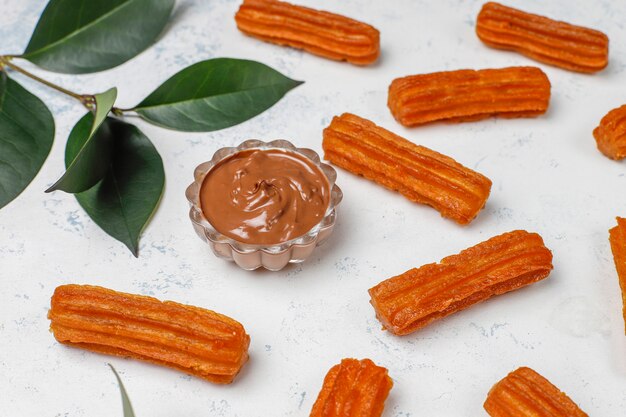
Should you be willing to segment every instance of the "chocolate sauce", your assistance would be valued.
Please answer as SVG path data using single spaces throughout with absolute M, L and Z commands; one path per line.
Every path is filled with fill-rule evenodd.
M 203 182 L 200 192 L 200 201 L 203 214 L 217 231 L 237 241 L 250 244 L 278 244 L 304 235 L 322 220 L 329 205 L 330 187 L 326 177 L 319 167 L 305 157 L 295 152 L 272 149 L 251 149 L 236 153 L 221 161 L 208 172 Z

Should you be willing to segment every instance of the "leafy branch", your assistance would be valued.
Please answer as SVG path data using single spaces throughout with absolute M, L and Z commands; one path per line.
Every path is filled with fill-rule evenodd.
M 4 56 L 0 56 L 0 70 L 7 67 L 28 77 L 59 92 L 78 100 L 90 110 L 93 110 L 94 100 L 94 96 L 90 95 L 83 95 L 75 93 L 53 83 L 37 76 L 11 62 L 14 57 L 9 55 Z
M 69 133 L 65 153 L 66 172 L 45 192 L 61 191 L 73 194 L 86 212 L 105 232 L 123 243 L 137 256 L 141 232 L 158 207 L 165 183 L 165 175 L 162 160 L 153 144 L 137 127 L 124 121 L 124 115 L 131 112 L 148 122 L 169 129 L 193 132 L 207 132 L 227 128 L 252 118 L 275 104 L 290 90 L 301 84 L 258 62 L 238 59 L 218 58 L 201 61 L 179 71 L 131 109 L 116 108 L 117 89 L 113 87 L 102 93 L 80 94 L 48 81 L 16 64 L 16 60 L 26 60 L 46 70 L 72 74 L 90 73 L 109 69 L 128 61 L 151 45 L 164 30 L 173 9 L 175 0 L 51 0 L 44 10 L 23 54 L 0 54 L 0 209 L 16 198 L 36 176 L 50 151 L 55 134 L 53 116 L 43 102 L 9 77 L 10 72 L 18 72 L 32 80 L 77 100 L 88 110 Z

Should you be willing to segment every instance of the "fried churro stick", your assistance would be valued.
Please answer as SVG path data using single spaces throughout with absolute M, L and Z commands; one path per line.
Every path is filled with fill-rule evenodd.
M 357 175 L 361 175 L 386 187 L 399 192 L 412 201 L 429 205 L 441 212 L 442 216 L 450 218 L 461 224 L 468 224 L 483 207 L 490 193 L 491 181 L 483 175 L 463 166 L 452 159 L 429 149 L 415 144 L 367 120 L 352 114 L 346 113 L 338 117 L 334 117 L 329 127 L 324 130 L 323 148 L 325 153 L 325 159 Z
M 485 409 L 491 417 L 588 417 L 568 396 L 542 376 L 530 368 L 522 367 L 509 374 L 491 389 L 484 404 Z
M 445 258 L 439 263 L 425 265 L 386 280 L 369 290 L 371 301 L 378 318 L 386 329 L 397 335 L 406 335 L 423 327 L 436 320 L 465 309 L 488 298 L 514 290 L 541 280 L 548 276 L 553 267 L 551 251 L 545 247 L 542 238 L 537 234 L 519 230 L 497 236 L 452 256 Z
M 612 159 L 619 160 L 626 158 L 626 105 L 612 110 L 602 118 L 599 125 L 595 128 L 593 132 L 598 148 L 603 154 Z
M 478 120 L 493 116 L 510 118 L 521 117 L 532 117 L 545 113 L 549 105 L 550 93 L 550 83 L 546 75 L 537 67 L 510 67 L 501 69 L 459 70 L 407 76 L 393 80 L 389 88 L 388 97 L 388 106 L 396 120 L 406 126 L 414 126 L 437 121 L 460 122 Z
M 322 388 L 312 409 L 310 417 L 381 417 L 384 407 L 384 403 L 393 385 L 386 368 L 378 366 L 368 359 L 359 360 L 353 359 L 343 359 L 340 364 L 333 366 L 326 375 Z
M 244 0 L 235 17 L 238 28 L 246 34 L 269 42 L 305 50 L 316 55 L 335 60 L 341 60 L 360 65 L 372 64 L 378 57 L 380 53 L 379 38 L 379 31 L 369 25 L 340 15 L 291 4 L 275 0 Z
M 51 329 L 56 339 L 62 343 L 101 353 L 142 360 L 177 369 L 216 383 L 230 384 L 248 358 L 249 337 L 240 323 L 226 316 L 204 309 L 168 301 L 163 302 L 151 297 L 122 293 L 100 287 L 84 285 L 65 285 L 57 287 L 52 298 L 48 317 L 51 321 Z
M 618 225 L 609 230 L 610 236 L 609 238 L 612 251 L 622 293 L 623 307 L 623 314 L 625 323 L 626 325 L 626 218 L 617 217 L 617 221 Z
M 496 48 L 516 51 L 538 61 L 574 71 L 589 73 L 599 71 L 606 67 L 608 63 L 608 37 L 602 32 L 537 15 L 528 13 L 493 2 L 484 3 L 477 19 L 476 32 L 479 38 L 487 45 Z

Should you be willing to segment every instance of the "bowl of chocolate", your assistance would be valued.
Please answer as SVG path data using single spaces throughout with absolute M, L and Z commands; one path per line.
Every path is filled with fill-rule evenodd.
M 186 189 L 186 196 L 190 204 L 189 215 L 195 230 L 200 238 L 207 242 L 217 257 L 233 261 L 244 270 L 253 270 L 262 267 L 274 271 L 280 270 L 290 263 L 304 262 L 317 247 L 328 239 L 335 225 L 338 204 L 342 201 L 342 192 L 336 184 L 336 171 L 329 165 L 322 163 L 317 153 L 310 149 L 296 147 L 285 139 L 268 142 L 257 140 L 248 140 L 236 147 L 220 148 L 208 162 L 200 164 L 194 171 L 194 182 Z

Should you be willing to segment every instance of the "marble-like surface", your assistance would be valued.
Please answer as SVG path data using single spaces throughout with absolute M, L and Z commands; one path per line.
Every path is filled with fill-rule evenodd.
M 609 68 L 596 75 L 582 75 L 536 63 L 522 56 L 486 48 L 474 35 L 474 22 L 482 0 L 345 0 L 340 2 L 303 0 L 297 2 L 342 13 L 374 24 L 382 33 L 382 60 L 372 67 L 361 68 L 253 40 L 238 32 L 233 19 L 239 0 L 180 0 L 170 27 L 154 47 L 114 70 L 75 77 L 32 70 L 79 92 L 92 93 L 118 86 L 120 107 L 132 106 L 174 72 L 194 62 L 211 57 L 255 58 L 304 83 L 264 114 L 238 126 L 215 133 L 179 133 L 136 122 L 154 142 L 164 160 L 168 184 L 159 210 L 145 231 L 138 259 L 94 225 L 70 195 L 42 193 L 62 172 L 65 137 L 84 111 L 76 102 L 15 75 L 30 90 L 42 96 L 54 114 L 58 133 L 48 162 L 26 192 L 0 212 L 0 414 L 9 417 L 109 417 L 122 415 L 117 385 L 105 362 L 116 365 L 132 398 L 137 416 L 241 417 L 308 416 L 327 369 L 344 357 L 368 357 L 387 367 L 395 382 L 384 417 L 451 416 L 487 416 L 481 406 L 491 385 L 521 364 L 533 367 L 565 391 L 591 416 L 618 417 L 626 415 L 626 342 L 618 283 L 607 238 L 616 215 L 626 216 L 626 165 L 607 159 L 597 151 L 591 132 L 605 112 L 626 102 L 626 2 L 614 0 L 508 0 L 508 4 L 605 31 L 611 40 Z M 357 113 L 414 141 L 444 153 L 492 178 L 494 185 L 486 208 L 470 226 L 460 227 L 435 211 L 340 170 L 338 181 L 345 193 L 335 236 L 306 263 L 277 273 L 244 271 L 214 257 L 193 232 L 188 220 L 184 191 L 197 164 L 208 159 L 217 148 L 251 138 L 284 138 L 321 152 L 321 132 L 334 115 L 347 111 Z M 65 283 L 89 283 L 210 308 L 242 321 L 251 335 L 251 360 L 234 384 L 221 387 L 159 367 L 59 346 L 48 331 L 47 308 L 55 286 Z M 400 339 L 381 330 L 368 301 L 367 289 L 383 279 L 456 252 L 492 236 L 520 227 L 540 233 L 554 253 L 555 270 L 547 281 L 489 301 Z M 554 84 L 549 113 L 536 119 L 505 120 L 495 119 L 455 125 L 439 124 L 407 130 L 394 121 L 386 106 L 387 88 L 394 76 L 448 69 L 539 65 Z M 25 47 L 45 0 L 0 0 L 0 52 L 17 54 Z

